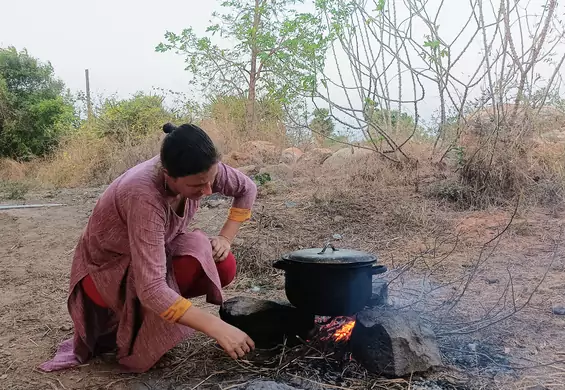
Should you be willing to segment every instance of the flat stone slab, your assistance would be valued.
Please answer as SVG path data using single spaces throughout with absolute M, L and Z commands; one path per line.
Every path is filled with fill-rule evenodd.
M 305 339 L 310 331 L 315 327 L 314 316 L 307 314 L 301 312 L 289 303 L 258 299 L 250 297 L 235 297 L 224 302 L 219 313 L 222 320 L 240 329 L 248 334 L 254 341 L 258 348 L 270 348 L 283 343 L 285 336 L 288 340 L 287 345 L 292 345 L 297 339 L 295 335 Z

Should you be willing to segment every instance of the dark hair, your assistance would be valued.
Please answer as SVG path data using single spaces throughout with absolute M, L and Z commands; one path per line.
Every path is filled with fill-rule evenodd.
M 200 173 L 208 171 L 213 165 L 219 161 L 219 154 L 214 144 L 204 130 L 197 126 L 192 124 L 184 124 L 178 127 L 170 123 L 163 125 L 163 131 L 167 134 L 162 143 L 160 155 L 161 163 L 171 177 L 176 178 Z

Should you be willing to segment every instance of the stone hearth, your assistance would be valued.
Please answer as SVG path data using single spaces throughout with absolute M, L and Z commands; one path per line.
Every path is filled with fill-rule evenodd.
M 272 349 L 278 346 L 288 347 L 302 343 L 309 345 L 316 343 L 315 347 L 325 351 L 334 349 L 346 359 L 353 359 L 369 372 L 388 377 L 404 377 L 428 371 L 441 365 L 441 356 L 434 333 L 414 311 L 396 309 L 388 303 L 388 290 L 385 282 L 380 280 L 373 283 L 373 295 L 366 308 L 352 317 L 323 318 L 305 314 L 286 302 L 278 302 L 247 297 L 237 297 L 226 301 L 219 311 L 222 319 L 244 331 L 255 341 L 258 349 Z

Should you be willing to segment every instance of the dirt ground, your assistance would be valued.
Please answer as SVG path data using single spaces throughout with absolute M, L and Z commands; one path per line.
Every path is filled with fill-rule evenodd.
M 242 294 L 284 297 L 281 277 L 269 265 L 282 253 L 299 247 L 316 246 L 333 237 L 341 246 L 373 251 L 379 254 L 379 261 L 389 266 L 391 296 L 396 303 L 412 305 L 434 324 L 451 377 L 465 382 L 472 388 L 565 388 L 565 316 L 552 314 L 552 308 L 565 305 L 565 276 L 564 239 L 560 235 L 560 226 L 565 220 L 563 213 L 555 210 L 520 210 L 499 240 L 483 246 L 502 231 L 512 218 L 513 210 L 492 210 L 477 212 L 458 212 L 410 194 L 398 200 L 394 208 L 382 206 L 373 198 L 352 200 L 346 196 L 331 196 L 314 191 L 305 195 L 281 188 L 260 198 L 253 221 L 246 225 L 236 243 L 242 270 L 248 272 L 227 290 L 227 297 Z M 62 207 L 0 211 L 0 389 L 117 389 L 214 388 L 226 389 L 247 380 L 243 371 L 223 373 L 221 384 L 211 379 L 226 362 L 224 355 L 206 337 L 198 337 L 175 348 L 163 361 L 163 366 L 142 375 L 123 374 L 110 357 L 100 357 L 79 368 L 48 374 L 38 371 L 35 367 L 52 356 L 58 343 L 72 335 L 72 323 L 65 307 L 72 251 L 102 188 L 29 193 L 25 203 L 45 202 L 64 203 Z M 196 225 L 213 234 L 223 222 L 227 205 L 220 203 L 206 206 L 197 214 Z M 203 305 L 215 313 L 218 308 Z M 249 374 L 262 375 L 249 368 Z

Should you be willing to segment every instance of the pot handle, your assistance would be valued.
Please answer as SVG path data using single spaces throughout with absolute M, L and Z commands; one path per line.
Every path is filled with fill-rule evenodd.
M 321 252 L 318 253 L 319 255 L 324 254 L 328 247 L 332 249 L 333 252 L 338 251 L 332 243 L 328 242 L 329 243 L 326 243 Z
M 382 274 L 383 273 L 387 272 L 388 268 L 384 265 L 377 265 L 372 267 L 371 266 L 371 271 L 372 275 Z
M 283 260 L 278 260 L 273 263 L 273 267 L 280 270 L 286 270 L 287 268 L 288 263 Z

